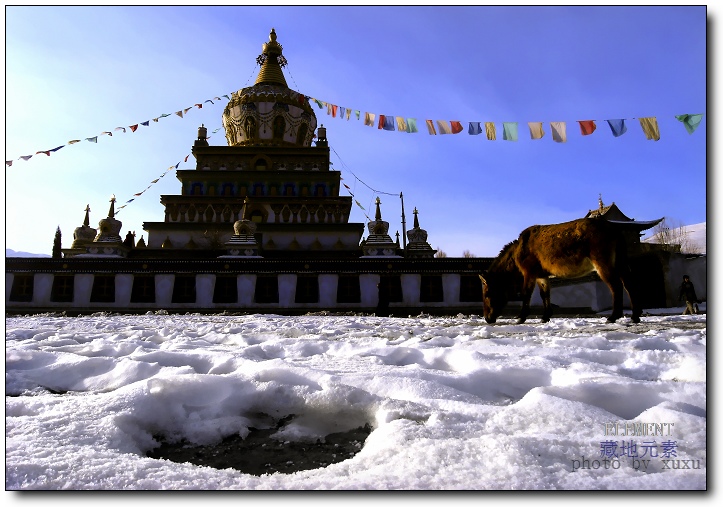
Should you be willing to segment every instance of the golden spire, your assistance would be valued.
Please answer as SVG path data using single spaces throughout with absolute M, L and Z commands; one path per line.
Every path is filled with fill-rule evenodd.
M 263 53 L 256 59 L 261 68 L 254 84 L 279 84 L 288 87 L 285 78 L 281 69 L 287 63 L 282 54 L 283 46 L 276 41 L 277 35 L 272 27 L 269 37 L 269 42 L 263 44 L 262 49 Z

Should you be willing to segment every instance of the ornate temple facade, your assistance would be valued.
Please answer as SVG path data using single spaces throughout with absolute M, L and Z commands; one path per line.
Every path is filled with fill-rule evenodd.
M 121 239 L 122 224 L 115 216 L 115 198 L 111 199 L 108 215 L 91 229 L 88 206 L 83 224 L 75 229 L 72 246 L 62 249 L 63 259 L 13 258 L 6 259 L 6 307 L 9 312 L 64 311 L 68 312 L 111 311 L 144 312 L 149 310 L 222 312 L 264 312 L 295 313 L 321 310 L 374 312 L 380 298 L 380 286 L 391 313 L 481 313 L 481 285 L 477 274 L 486 268 L 491 258 L 437 258 L 414 209 L 414 227 L 407 232 L 403 246 L 389 235 L 389 223 L 382 218 L 382 202 L 377 198 L 374 220 L 366 224 L 349 222 L 353 197 L 340 195 L 341 173 L 332 169 L 325 127 L 319 126 L 307 96 L 288 87 L 282 69 L 287 64 L 273 28 L 257 60 L 261 67 L 254 84 L 233 93 L 222 115 L 228 146 L 208 146 L 206 127 L 200 127 L 192 149 L 196 167 L 175 172 L 181 184 L 181 195 L 160 195 L 164 211 L 163 221 L 143 223 L 149 239 L 136 241 L 131 233 Z

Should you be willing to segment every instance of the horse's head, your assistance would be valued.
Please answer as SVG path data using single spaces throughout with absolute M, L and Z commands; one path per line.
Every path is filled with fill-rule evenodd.
M 495 323 L 497 319 L 506 305 L 509 299 L 509 286 L 504 276 L 497 273 L 485 272 L 479 276 L 482 282 L 483 296 L 483 314 L 486 322 L 490 324 Z

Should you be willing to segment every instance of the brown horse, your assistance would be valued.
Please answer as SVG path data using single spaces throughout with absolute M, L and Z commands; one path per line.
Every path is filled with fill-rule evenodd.
M 524 322 L 530 312 L 529 304 L 536 282 L 539 287 L 543 303 L 542 322 L 548 322 L 552 314 L 549 277 L 577 278 L 595 271 L 612 292 L 613 310 L 607 322 L 613 322 L 623 316 L 623 287 L 629 294 L 632 310 L 632 322 L 639 322 L 642 310 L 637 303 L 637 292 L 633 286 L 633 281 L 627 261 L 627 250 L 621 226 L 599 218 L 584 218 L 560 224 L 548 225 L 535 225 L 524 230 L 517 239 L 505 246 L 486 272 L 480 276 L 483 284 L 484 318 L 489 323 L 494 323 L 511 297 L 518 292 L 522 294 L 522 306 L 517 323 Z

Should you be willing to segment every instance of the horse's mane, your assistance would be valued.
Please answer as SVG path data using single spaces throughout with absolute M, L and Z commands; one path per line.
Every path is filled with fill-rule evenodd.
M 499 268 L 505 271 L 512 269 L 514 265 L 514 250 L 519 242 L 519 239 L 515 239 L 504 246 L 498 255 L 493 261 L 489 271 L 495 271 Z

